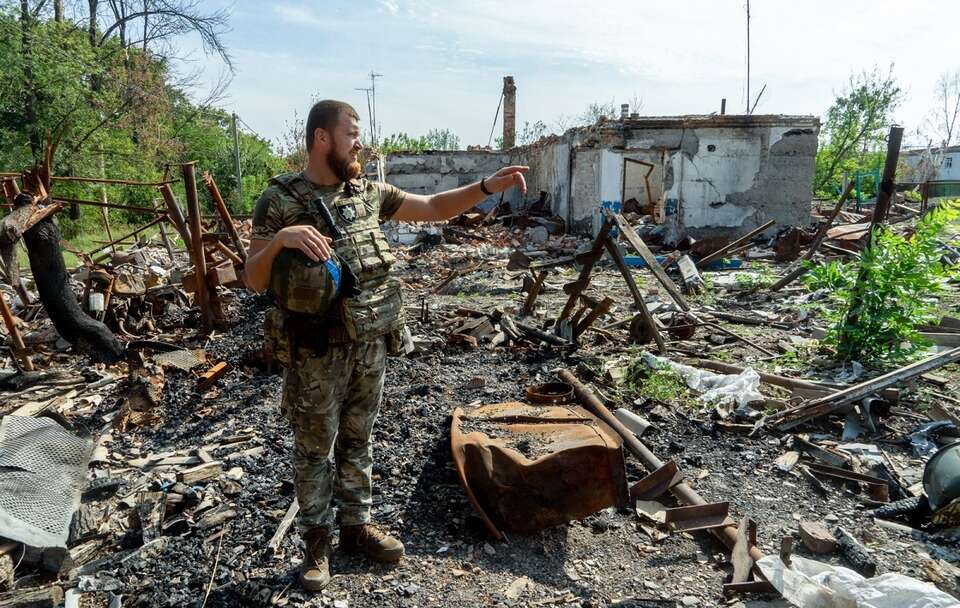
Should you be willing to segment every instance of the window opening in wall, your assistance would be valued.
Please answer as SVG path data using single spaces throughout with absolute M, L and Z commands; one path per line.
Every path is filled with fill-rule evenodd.
M 953 157 L 947 156 L 944 160 L 944 168 L 951 168 L 952 166 Z

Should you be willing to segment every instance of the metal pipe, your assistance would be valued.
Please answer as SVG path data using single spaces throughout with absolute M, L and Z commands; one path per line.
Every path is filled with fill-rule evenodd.
M 572 386 L 579 402 L 589 411 L 618 433 L 627 449 L 637 457 L 648 471 L 654 471 L 664 464 L 639 438 L 622 424 L 584 384 L 580 382 L 573 373 L 566 369 L 558 371 L 558 377 Z M 691 506 L 708 504 L 694 489 L 685 483 L 680 483 L 669 489 L 681 504 Z M 710 532 L 731 550 L 736 545 L 738 532 L 737 525 L 731 525 L 710 529 Z M 756 545 L 750 545 L 749 549 L 750 557 L 757 561 L 765 557 Z
M 207 287 L 206 268 L 206 262 L 202 236 L 201 214 L 193 163 L 184 163 L 182 167 L 189 216 L 191 240 L 190 247 L 195 268 L 195 278 L 197 301 L 201 310 L 204 328 L 209 329 L 213 326 L 213 312 L 211 308 L 210 295 Z

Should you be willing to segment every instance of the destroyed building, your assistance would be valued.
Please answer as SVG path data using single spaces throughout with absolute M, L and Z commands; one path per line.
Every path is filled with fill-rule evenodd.
M 620 211 L 628 201 L 649 214 L 661 226 L 665 241 L 672 244 L 689 235 L 698 238 L 739 236 L 773 219 L 779 227 L 806 226 L 811 223 L 810 204 L 820 121 L 814 116 L 760 115 L 700 115 L 657 117 L 640 116 L 624 107 L 620 118 L 568 130 L 562 135 L 543 138 L 533 144 L 503 150 L 437 151 L 393 154 L 386 160 L 386 181 L 413 193 L 429 193 L 472 183 L 508 164 L 529 165 L 527 202 L 541 196 L 554 214 L 565 221 L 570 232 L 593 236 L 602 224 L 602 208 Z M 519 193 L 509 193 L 514 209 L 522 203 Z M 507 134 L 513 121 L 506 121 L 503 141 L 511 141 Z

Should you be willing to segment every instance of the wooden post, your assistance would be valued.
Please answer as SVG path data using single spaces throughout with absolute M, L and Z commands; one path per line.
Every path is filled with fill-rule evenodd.
M 861 255 L 861 261 L 872 246 L 887 218 L 892 199 L 895 195 L 895 177 L 904 127 L 892 126 L 889 131 L 888 144 L 883 174 L 878 191 L 877 200 L 868 234 L 868 241 L 865 249 Z M 857 280 L 851 295 L 851 305 L 842 328 L 839 343 L 842 347 L 840 354 L 846 360 L 853 360 L 859 356 L 859 352 L 850 346 L 854 343 L 847 339 L 849 330 L 857 325 L 859 314 L 859 307 L 863 301 L 863 286 L 868 276 L 868 272 L 861 262 Z
M 245 262 L 246 258 L 246 252 L 234 223 L 231 215 L 213 178 L 208 172 L 204 172 L 203 178 L 223 224 L 226 232 L 241 259 Z
M 642 317 L 644 323 L 653 337 L 661 354 L 666 353 L 666 346 L 657 326 L 656 321 L 647 307 L 629 267 L 626 263 L 620 250 L 619 246 L 613 239 L 608 237 L 606 241 L 606 247 L 625 280 L 629 290 L 634 299 L 635 305 Z
M 10 335 L 14 354 L 18 356 L 22 359 L 22 365 L 26 371 L 34 371 L 34 367 L 32 361 L 26 353 L 26 348 L 19 330 L 16 325 L 11 311 L 2 295 L 0 295 L 0 313 Z
M 209 290 L 206 281 L 206 263 L 202 235 L 201 213 L 195 178 L 194 162 L 181 165 L 183 174 L 189 217 L 189 230 L 192 238 L 189 247 L 192 253 L 195 270 L 196 282 L 196 296 L 202 317 L 204 330 L 210 330 L 213 326 L 214 318 Z

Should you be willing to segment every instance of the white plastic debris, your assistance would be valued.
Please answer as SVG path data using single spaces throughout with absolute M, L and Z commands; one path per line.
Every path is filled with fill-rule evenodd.
M 867 579 L 852 570 L 797 556 L 791 557 L 791 567 L 786 567 L 777 555 L 769 555 L 756 562 L 766 579 L 792 604 L 800 608 L 944 608 L 960 606 L 960 602 L 932 585 L 898 573 L 889 573 Z
M 710 404 L 736 403 L 737 407 L 743 407 L 752 402 L 764 400 L 764 396 L 759 392 L 760 378 L 758 373 L 751 368 L 747 368 L 739 374 L 733 375 L 719 374 L 674 362 L 645 351 L 641 355 L 642 359 L 647 366 L 653 369 L 672 369 L 681 375 L 689 388 L 702 392 L 700 397 L 703 402 Z

